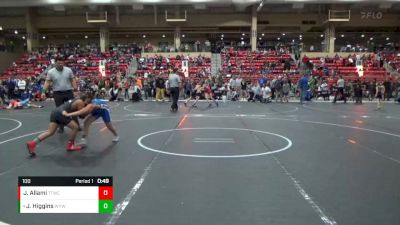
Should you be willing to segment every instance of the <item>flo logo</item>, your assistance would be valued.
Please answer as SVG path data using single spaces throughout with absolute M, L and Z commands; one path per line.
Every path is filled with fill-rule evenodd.
M 381 12 L 363 12 L 365 11 L 361 12 L 361 19 L 366 19 L 379 20 L 383 18 L 383 13 Z

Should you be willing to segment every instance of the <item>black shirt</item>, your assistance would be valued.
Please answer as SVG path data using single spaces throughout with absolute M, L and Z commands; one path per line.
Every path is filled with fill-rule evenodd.
M 165 88 L 165 82 L 163 78 L 160 77 L 156 79 L 156 88 Z
M 241 90 L 246 90 L 247 88 L 247 83 L 243 81 L 241 83 Z

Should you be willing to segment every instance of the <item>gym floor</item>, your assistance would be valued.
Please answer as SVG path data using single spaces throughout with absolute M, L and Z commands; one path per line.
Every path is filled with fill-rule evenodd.
M 199 103 L 198 108 L 189 110 L 180 103 L 179 113 L 169 113 L 170 102 L 111 103 L 113 122 L 120 136 L 120 143 L 111 143 L 112 136 L 100 119 L 92 127 L 88 140 L 88 147 L 78 152 L 65 152 L 68 128 L 64 134 L 58 134 L 39 144 L 36 158 L 29 157 L 24 143 L 47 128 L 50 112 L 54 107 L 52 102 L 46 102 L 43 109 L 0 111 L 0 222 L 15 225 L 29 224 L 34 225 L 66 224 L 71 225 L 91 224 L 190 225 L 220 224 L 241 225 L 247 224 L 308 225 L 320 224 L 389 225 L 400 224 L 400 106 L 392 103 L 385 104 L 383 109 L 378 111 L 374 102 L 360 105 L 336 103 L 311 103 L 303 106 L 297 103 L 281 104 L 277 103 L 269 104 L 238 102 L 221 103 L 219 107 L 208 108 L 205 102 Z M 114 176 L 114 214 L 17 214 L 17 176 Z

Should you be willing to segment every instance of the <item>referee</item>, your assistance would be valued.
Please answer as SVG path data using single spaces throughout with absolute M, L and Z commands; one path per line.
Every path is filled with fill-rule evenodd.
M 46 80 L 42 92 L 44 96 L 51 84 L 53 88 L 53 95 L 56 107 L 57 107 L 70 100 L 74 99 L 73 90 L 77 90 L 76 81 L 72 71 L 69 67 L 64 66 L 63 58 L 57 57 L 55 64 L 55 68 L 50 69 L 47 74 Z M 59 128 L 59 133 L 63 133 L 65 127 L 61 126 Z M 77 117 L 73 119 L 77 122 Z
M 178 70 L 175 68 L 173 71 L 173 73 L 170 73 L 169 78 L 169 84 L 170 94 L 172 99 L 171 112 L 177 112 L 178 108 L 177 101 L 178 103 L 179 95 L 179 89 L 181 84 L 181 80 L 180 77 L 176 74 Z

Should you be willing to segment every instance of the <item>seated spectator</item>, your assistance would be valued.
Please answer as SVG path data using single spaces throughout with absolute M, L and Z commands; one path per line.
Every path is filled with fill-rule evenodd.
M 251 86 L 251 89 L 249 93 L 250 97 L 249 95 L 248 101 L 257 102 L 255 101 L 260 101 L 260 102 L 262 101 L 261 94 L 261 89 L 258 83 L 259 82 L 255 83 Z
M 271 95 L 271 90 L 269 86 L 270 85 L 267 85 L 261 89 L 262 91 L 262 102 L 265 103 L 270 103 L 272 102 Z

